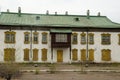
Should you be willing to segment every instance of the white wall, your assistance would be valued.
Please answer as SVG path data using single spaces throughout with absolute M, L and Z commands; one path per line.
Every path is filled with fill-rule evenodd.
M 94 34 L 94 45 L 88 45 L 89 49 L 93 49 L 95 50 L 94 55 L 94 62 L 104 62 L 102 61 L 101 60 L 101 50 L 104 49 L 110 49 L 111 51 L 111 62 L 120 62 L 120 45 L 118 43 L 118 34 L 120 34 L 120 31 L 119 33 L 117 32 L 106 32 L 110 34 L 111 34 L 111 44 L 109 45 L 102 45 L 101 42 L 101 34 L 103 33 L 107 33 L 105 32 L 93 32 Z M 3 62 L 4 60 L 4 49 L 6 48 L 10 48 L 10 47 L 14 48 L 15 46 L 16 50 L 16 61 L 19 62 L 24 62 L 23 58 L 24 56 L 24 51 L 22 51 L 26 48 L 30 49 L 30 44 L 24 44 L 24 32 L 27 32 L 27 30 L 12 30 L 16 32 L 16 43 L 14 44 L 5 44 L 4 41 L 5 36 L 4 32 L 8 30 L 0 30 L 0 35 L 1 33 L 0 40 L 0 61 Z M 39 44 L 34 44 L 32 45 L 33 49 L 35 48 L 39 49 L 39 54 L 38 52 L 39 58 L 38 62 L 42 62 L 41 59 L 41 49 L 46 48 L 48 51 L 47 55 L 48 59 L 46 62 L 51 62 L 51 43 L 50 32 L 48 31 L 37 31 L 39 34 Z M 78 33 L 78 44 L 72 44 L 72 49 L 76 48 L 77 50 L 78 48 L 78 61 L 79 61 L 81 57 L 81 53 L 80 50 L 82 49 L 86 49 L 86 45 L 84 45 L 80 44 L 81 40 L 80 42 L 81 38 L 80 40 L 80 34 L 83 32 L 75 32 Z M 63 51 L 63 62 L 68 62 L 70 61 L 69 56 L 70 58 L 70 52 L 69 48 L 61 48 Z M 47 32 L 48 34 L 48 44 L 42 44 L 42 32 Z M 59 50 L 59 48 L 54 48 L 53 51 L 53 62 L 57 62 L 57 50 Z M 30 32 L 29 30 L 28 32 Z

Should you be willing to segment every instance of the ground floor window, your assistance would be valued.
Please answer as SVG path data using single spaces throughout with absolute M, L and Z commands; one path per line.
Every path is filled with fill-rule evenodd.
M 4 49 L 4 61 L 15 61 L 15 49 L 13 48 L 8 48 Z
M 94 61 L 94 49 L 90 49 L 89 52 L 89 61 Z
M 110 61 L 111 59 L 111 50 L 107 49 L 103 49 L 102 52 L 102 60 L 105 61 Z
M 36 49 L 33 49 L 33 61 L 38 61 L 38 49 L 34 48 Z
M 86 49 L 81 49 L 81 61 L 86 61 Z
M 29 49 L 27 48 L 25 49 L 24 50 L 24 61 L 29 61 Z
M 42 51 L 42 61 L 47 61 L 47 49 L 43 48 Z
M 78 55 L 77 57 L 78 51 L 77 49 L 73 49 L 72 52 L 72 60 L 74 61 L 78 60 Z

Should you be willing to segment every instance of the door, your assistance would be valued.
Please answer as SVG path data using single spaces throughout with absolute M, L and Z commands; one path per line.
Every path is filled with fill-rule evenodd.
M 63 50 L 57 50 L 57 62 L 63 62 Z

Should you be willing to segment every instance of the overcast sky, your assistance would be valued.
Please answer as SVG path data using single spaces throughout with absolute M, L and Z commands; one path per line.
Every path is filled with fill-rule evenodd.
M 98 12 L 101 12 L 101 15 L 106 16 L 112 20 L 114 22 L 120 23 L 120 0 L 0 0 L 0 11 L 2 12 L 7 10 L 8 8 L 10 11 L 11 12 L 17 12 L 18 7 L 21 7 L 22 11 L 22 12 L 27 13 L 35 13 L 44 14 L 46 13 L 46 9 L 47 11 L 48 9 L 50 14 L 54 14 L 54 12 L 57 12 L 59 14 L 65 14 L 65 11 L 68 11 L 68 14 L 81 15 L 86 15 L 86 11 L 89 9 L 90 10 L 90 14 L 93 15 L 97 15 Z

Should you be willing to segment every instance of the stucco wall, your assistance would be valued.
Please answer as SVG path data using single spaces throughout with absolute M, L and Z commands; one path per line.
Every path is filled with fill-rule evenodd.
M 120 33 L 116 32 L 91 32 L 94 33 L 94 44 L 92 45 L 88 45 L 89 50 L 90 49 L 94 49 L 94 62 L 105 62 L 101 60 L 101 50 L 104 49 L 110 49 L 111 51 L 111 61 L 109 62 L 120 62 L 120 45 L 118 43 L 118 34 Z M 4 32 L 8 30 L 0 30 L 0 36 L 1 34 L 0 39 L 0 61 L 3 62 L 4 60 L 4 50 L 5 48 L 9 48 L 11 47 L 16 49 L 16 54 L 15 52 L 16 58 L 16 62 L 24 62 L 23 58 L 24 56 L 24 49 L 26 48 L 30 49 L 30 44 L 24 44 L 24 32 L 27 32 L 27 30 L 14 30 L 16 33 L 16 43 L 14 44 L 5 44 L 4 42 L 5 36 Z M 47 50 L 47 61 L 45 62 L 51 62 L 51 41 L 50 32 L 48 31 L 37 31 L 39 34 L 39 44 L 32 44 L 32 49 L 36 48 L 40 51 L 38 51 L 38 55 L 39 57 L 37 62 L 42 62 L 41 57 L 41 49 L 46 48 Z M 53 51 L 53 62 L 57 62 L 57 50 L 58 50 L 62 49 L 63 51 L 63 62 L 68 62 L 70 61 L 69 56 L 70 58 L 70 48 L 54 48 Z M 80 50 L 82 49 L 86 49 L 86 45 L 82 45 L 80 42 L 81 38 L 80 40 L 80 34 L 83 32 L 75 32 L 78 33 L 78 44 L 72 44 L 71 48 L 74 49 L 78 49 L 78 60 L 79 62 L 81 57 L 81 53 Z M 111 44 L 109 45 L 102 45 L 101 42 L 101 34 L 103 33 L 107 33 L 111 34 Z M 48 43 L 46 44 L 42 44 L 42 32 L 47 32 L 48 34 Z M 30 32 L 29 30 L 28 32 Z

